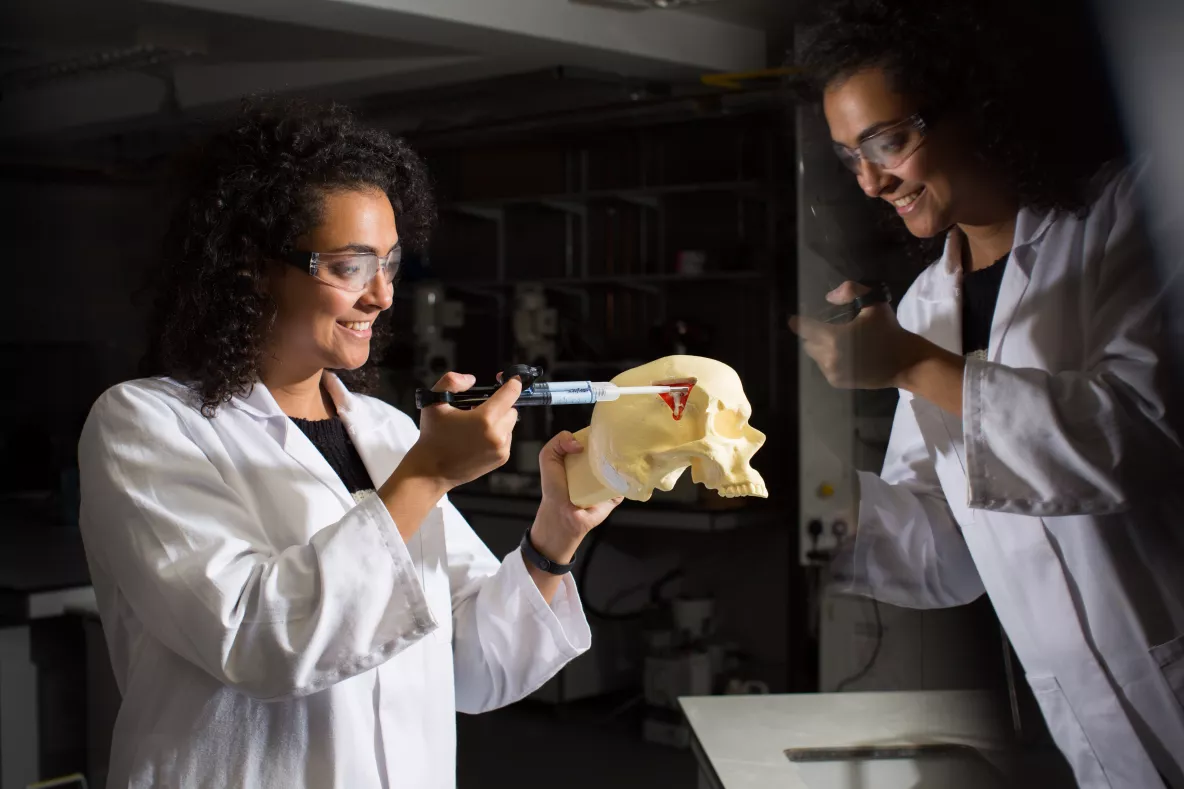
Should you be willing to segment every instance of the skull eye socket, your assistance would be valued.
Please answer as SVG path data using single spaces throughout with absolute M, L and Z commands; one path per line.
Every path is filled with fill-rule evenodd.
M 747 421 L 738 411 L 721 409 L 713 415 L 712 425 L 716 434 L 722 437 L 732 439 L 744 439 L 744 428 Z

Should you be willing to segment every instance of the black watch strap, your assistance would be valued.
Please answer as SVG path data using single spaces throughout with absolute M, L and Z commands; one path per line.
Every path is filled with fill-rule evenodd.
M 526 560 L 539 569 L 552 575 L 562 575 L 570 572 L 575 566 L 574 557 L 572 562 L 567 564 L 560 564 L 549 559 L 541 554 L 533 545 L 530 539 L 531 528 L 529 526 L 522 536 L 520 546 L 522 553 Z

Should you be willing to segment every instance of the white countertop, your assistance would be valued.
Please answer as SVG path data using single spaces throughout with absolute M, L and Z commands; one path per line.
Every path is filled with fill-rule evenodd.
M 988 694 L 971 691 L 927 691 L 915 692 L 713 696 L 680 698 L 680 703 L 702 749 L 724 789 L 827 789 L 838 786 L 916 786 L 919 768 L 909 759 L 878 760 L 858 763 L 840 762 L 792 763 L 784 752 L 789 748 L 838 748 L 867 745 L 884 747 L 931 744 L 967 745 L 986 752 L 998 748 L 1007 739 Z M 940 770 L 952 777 L 968 766 L 947 764 Z M 936 763 L 926 762 L 925 769 L 933 771 Z

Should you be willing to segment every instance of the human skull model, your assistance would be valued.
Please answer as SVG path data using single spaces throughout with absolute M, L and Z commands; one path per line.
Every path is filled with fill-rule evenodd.
M 689 384 L 690 392 L 659 396 L 631 396 L 596 404 L 590 426 L 575 434 L 586 451 L 565 457 L 570 499 L 576 506 L 585 507 L 619 496 L 638 501 L 648 501 L 655 489 L 670 491 L 687 467 L 691 467 L 692 479 L 724 497 L 768 497 L 765 482 L 749 461 L 765 442 L 765 435 L 750 425 L 751 407 L 735 370 L 713 359 L 691 356 L 669 356 L 622 373 L 611 382 L 619 386 Z

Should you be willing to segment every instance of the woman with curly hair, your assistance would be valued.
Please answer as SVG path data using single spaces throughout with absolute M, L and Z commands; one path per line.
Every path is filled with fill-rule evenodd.
M 988 594 L 1024 669 L 1053 737 L 1083 787 L 1184 785 L 1184 530 L 1180 526 L 1182 449 L 1168 418 L 1173 401 L 1162 361 L 1158 287 L 1135 207 L 1136 169 L 1107 161 L 1118 151 L 1103 88 L 1084 80 L 1083 59 L 1056 37 L 1035 35 L 1032 14 L 1055 13 L 1041 2 L 1009 16 L 1006 3 L 933 0 L 857 0 L 836 6 L 801 58 L 822 104 L 836 152 L 867 195 L 890 205 L 913 236 L 944 241 L 942 256 L 922 273 L 894 311 L 884 305 L 867 306 L 848 324 L 832 325 L 798 317 L 791 322 L 805 349 L 834 387 L 899 389 L 900 397 L 882 474 L 858 472 L 859 521 L 842 572 L 856 592 L 909 608 L 954 606 Z M 848 282 L 827 296 L 834 304 L 849 304 L 866 289 Z
M 589 630 L 567 569 L 583 536 L 604 519 L 619 500 L 581 511 L 568 502 L 563 457 L 582 450 L 569 433 L 555 437 L 540 456 L 543 500 L 520 549 L 499 563 L 446 497 L 449 491 L 502 465 L 508 456 L 521 382 L 513 381 L 472 412 L 439 405 L 423 411 L 419 430 L 407 415 L 357 391 L 392 299 L 401 252 L 426 243 L 434 206 L 423 164 L 401 140 L 361 125 L 343 108 L 283 104 L 250 109 L 198 151 L 188 189 L 170 230 L 152 335 L 151 361 L 158 376 L 117 385 L 96 402 L 80 440 L 81 526 L 116 678 L 124 696 L 112 742 L 109 787 L 451 787 L 455 785 L 455 713 L 491 710 L 530 694 L 589 645 Z M 475 379 L 451 372 L 437 388 L 463 392 Z

